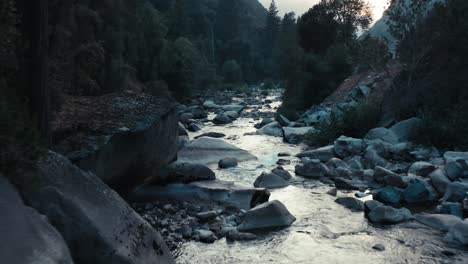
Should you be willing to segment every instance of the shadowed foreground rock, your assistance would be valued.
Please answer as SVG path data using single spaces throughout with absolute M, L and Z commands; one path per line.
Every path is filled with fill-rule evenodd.
M 242 209 L 247 210 L 257 205 L 268 201 L 270 194 L 266 189 L 260 188 L 247 188 L 236 185 L 232 182 L 217 180 L 212 181 L 207 181 L 195 182 L 188 184 L 171 184 L 164 186 L 158 186 L 144 185 L 136 189 L 131 196 L 131 199 L 137 201 L 142 202 L 158 200 L 179 201 L 191 203 L 201 202 L 202 203 L 213 203 L 228 206 L 233 206 Z
M 72 264 L 73 262 L 66 244 L 59 232 L 41 215 L 35 210 L 24 205 L 20 197 L 15 188 L 11 185 L 7 179 L 0 175 L 0 233 L 2 237 L 2 243 L 0 246 L 0 257 L 1 263 L 6 263 L 31 264 L 35 263 L 66 264 Z
M 52 124 L 52 133 L 54 144 L 54 150 L 64 155 L 81 168 L 93 172 L 116 190 L 126 191 L 148 177 L 152 175 L 155 170 L 168 164 L 176 158 L 179 128 L 174 104 L 167 100 L 161 99 L 145 94 L 127 91 L 96 97 L 66 97 L 60 112 L 57 113 Z
M 158 233 L 132 209 L 128 205 L 117 193 L 112 190 L 93 174 L 81 170 L 64 157 L 50 151 L 43 160 L 38 162 L 37 171 L 33 176 L 34 184 L 29 183 L 21 188 L 22 193 L 28 203 L 41 213 L 47 216 L 64 238 L 76 263 L 81 264 L 89 263 L 100 264 L 116 263 L 125 264 L 175 263 L 164 242 Z
M 236 228 L 240 231 L 262 231 L 266 230 L 279 228 L 286 227 L 290 226 L 296 219 L 287 209 L 281 202 L 275 200 L 260 205 L 247 211 L 242 221 L 242 224 Z

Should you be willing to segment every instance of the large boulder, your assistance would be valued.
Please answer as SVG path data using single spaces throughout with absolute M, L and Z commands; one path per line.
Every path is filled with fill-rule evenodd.
M 403 200 L 407 203 L 421 203 L 432 202 L 437 200 L 438 196 L 437 192 L 434 189 L 428 182 L 424 180 L 419 179 L 414 182 L 408 185 L 408 186 L 403 192 Z
M 312 127 L 283 127 L 284 138 L 285 142 L 293 144 L 298 144 L 304 141 L 309 133 L 313 133 L 316 130 Z
M 272 136 L 277 137 L 283 137 L 283 131 L 279 123 L 275 121 L 269 124 L 268 124 L 257 130 L 257 134 L 262 135 Z
M 281 202 L 275 200 L 257 206 L 253 208 L 246 212 L 241 224 L 237 228 L 238 230 L 243 232 L 248 231 L 259 231 L 279 228 L 286 227 L 290 226 L 296 219 L 287 209 Z
M 160 170 L 155 174 L 157 175 L 153 177 L 148 181 L 152 184 L 164 184 L 176 182 L 187 183 L 198 181 L 213 180 L 217 179 L 216 178 L 215 174 L 211 169 L 205 165 L 192 163 L 182 162 L 177 161 Z
M 228 158 L 224 158 L 218 161 L 218 167 L 224 169 L 235 167 L 238 165 L 238 160 L 236 158 L 232 157 L 226 157 Z
M 395 224 L 407 221 L 413 218 L 410 211 L 408 209 L 404 208 L 397 209 L 390 206 L 378 205 L 370 207 L 367 206 L 367 203 L 372 201 L 366 201 L 366 208 L 370 208 L 367 216 L 370 221 L 374 223 L 389 224 Z
M 203 105 L 205 108 L 212 109 L 216 109 L 220 107 L 220 106 L 215 103 L 213 102 L 215 101 L 209 100 L 208 100 L 204 102 Z
M 462 221 L 464 222 L 459 222 L 455 224 L 450 228 L 448 232 L 444 238 L 444 240 L 450 243 L 457 243 L 464 246 L 468 246 L 468 221 Z
M 422 213 L 424 214 L 418 214 L 414 215 L 415 220 L 416 220 L 421 223 L 442 231 L 448 231 L 454 224 L 459 223 L 464 221 L 458 217 L 453 215 L 443 214 L 426 214 Z
M 164 186 L 155 186 L 146 184 L 135 189 L 131 196 L 132 200 L 143 202 L 150 202 L 155 200 L 174 201 L 178 201 L 192 203 L 196 202 L 237 207 L 237 208 L 247 210 L 260 204 L 268 201 L 270 194 L 265 188 L 248 188 L 238 185 L 233 182 L 218 180 L 213 181 L 207 181 L 195 182 L 187 184 L 183 184 L 177 183 Z
M 396 206 L 400 205 L 403 200 L 403 195 L 402 190 L 397 188 L 388 186 L 381 189 L 375 191 L 374 196 L 373 194 L 374 199 L 385 204 Z
M 273 173 L 279 176 L 285 180 L 288 180 L 292 178 L 291 174 L 281 166 L 278 166 L 278 167 L 272 170 L 272 174 Z
M 409 167 L 408 173 L 416 175 L 425 177 L 438 168 L 434 165 L 428 162 L 419 161 L 414 163 Z
M 65 264 L 72 264 L 73 262 L 69 251 L 65 242 L 60 234 L 47 220 L 35 210 L 29 207 L 25 206 L 20 196 L 14 187 L 7 179 L 0 175 L 0 210 L 1 214 L 0 221 L 0 232 L 2 236 L 2 244 L 0 247 L 0 258 L 3 263 L 31 264 L 36 263 Z
M 297 157 L 302 158 L 306 157 L 312 159 L 317 159 L 321 161 L 322 162 L 326 162 L 335 157 L 334 150 L 334 145 L 329 145 L 331 146 L 327 146 L 312 150 L 305 151 L 300 153 L 296 155 Z
M 454 181 L 463 176 L 464 172 L 464 168 L 462 164 L 460 162 L 456 161 L 448 161 L 446 165 L 444 169 L 445 169 L 445 173 L 450 180 Z
M 221 125 L 228 124 L 233 122 L 233 119 L 232 119 L 225 114 L 223 113 L 219 114 L 212 120 L 213 123 L 217 125 Z
M 443 156 L 446 162 L 447 163 L 451 161 L 457 161 L 462 160 L 466 162 L 468 162 L 468 152 L 462 152 L 446 151 Z
M 397 174 L 391 171 L 386 169 L 379 166 L 376 166 L 374 172 L 374 180 L 378 183 L 380 183 L 400 188 L 404 188 L 407 186 L 407 182 L 405 181 L 404 177 Z
M 300 176 L 307 177 L 305 178 L 319 179 L 328 175 L 329 171 L 326 165 L 325 165 L 318 160 L 311 160 L 307 158 L 304 158 L 303 161 L 295 166 L 295 173 Z
M 197 139 L 193 141 L 188 145 L 179 151 L 178 156 L 178 161 L 191 163 L 204 164 L 209 164 L 218 163 L 219 160 L 225 158 L 235 158 L 239 161 L 253 160 L 257 158 L 245 150 L 236 147 L 228 143 L 221 139 L 212 138 L 206 137 L 202 137 Z
M 362 201 L 352 197 L 340 197 L 335 200 L 335 202 L 351 210 L 356 211 L 364 211 L 364 202 L 362 202 Z
M 445 192 L 448 184 L 452 183 L 451 182 L 448 178 L 445 173 L 445 170 L 441 169 L 437 169 L 428 175 L 428 176 L 431 180 L 431 182 L 433 186 L 439 193 L 443 195 Z
M 183 112 L 191 114 L 193 119 L 203 119 L 207 117 L 208 115 L 206 111 L 201 106 L 195 105 L 196 106 L 191 106 L 184 110 L 186 111 Z
M 344 158 L 346 157 L 359 155 L 363 152 L 365 148 L 365 144 L 364 140 L 360 139 L 357 139 L 344 136 L 342 136 L 336 140 L 334 144 L 334 151 L 336 155 L 340 158 Z
M 468 197 L 468 183 L 462 182 L 452 182 L 447 185 L 445 191 L 444 195 L 442 199 L 443 201 L 454 202 L 458 202 L 462 201 L 466 198 Z
M 64 155 L 81 168 L 92 172 L 115 189 L 121 191 L 126 191 L 153 174 L 155 170 L 164 167 L 175 159 L 178 149 L 178 143 L 179 125 L 177 121 L 175 105 L 168 100 L 156 98 L 150 95 L 127 91 L 96 97 L 66 97 L 60 111 L 56 115 L 52 123 L 52 135 L 55 150 Z
M 81 170 L 64 157 L 50 151 L 46 157 L 39 161 L 34 176 L 34 184 L 26 183 L 20 187 L 23 196 L 31 206 L 49 218 L 51 222 L 63 236 L 71 252 L 74 261 L 79 264 L 90 263 L 102 264 L 113 263 L 143 264 L 150 263 L 174 263 L 173 258 L 159 234 L 145 221 L 117 194 L 92 173 Z
M 391 130 L 383 127 L 378 127 L 380 128 L 375 128 L 369 131 L 365 137 L 364 138 L 368 140 L 374 140 L 378 139 L 391 144 L 395 144 L 399 142 L 399 139 L 395 133 Z
M 234 111 L 238 113 L 240 113 L 245 107 L 246 106 L 235 104 L 231 104 L 233 105 L 223 105 L 222 104 L 221 109 L 226 112 L 229 111 Z
M 225 115 L 231 119 L 234 120 L 238 118 L 239 118 L 239 113 L 235 111 L 228 111 L 223 114 Z
M 279 175 L 270 171 L 265 171 L 255 180 L 254 185 L 254 187 L 261 188 L 273 189 L 276 188 L 281 188 L 285 187 L 289 185 L 289 183 Z
M 391 127 L 390 129 L 397 137 L 400 142 L 408 141 L 414 139 L 417 135 L 418 130 L 422 124 L 422 120 L 414 117 L 400 122 Z

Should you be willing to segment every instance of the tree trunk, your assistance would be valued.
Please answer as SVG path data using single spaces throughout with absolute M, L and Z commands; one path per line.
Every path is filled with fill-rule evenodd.
M 24 94 L 28 99 L 30 113 L 40 132 L 44 143 L 49 143 L 49 100 L 48 85 L 47 81 L 48 77 L 48 0 L 17 0 L 18 6 L 22 16 L 22 34 L 29 43 L 29 49 L 27 52 L 26 57 L 23 61 L 20 69 L 24 84 Z

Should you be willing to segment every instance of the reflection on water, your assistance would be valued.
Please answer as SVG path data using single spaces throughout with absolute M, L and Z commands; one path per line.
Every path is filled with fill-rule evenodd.
M 315 181 L 309 181 L 299 177 L 293 177 L 293 185 L 283 189 L 273 190 L 270 200 L 281 200 L 298 220 L 287 229 L 260 235 L 256 241 L 242 242 L 227 242 L 224 238 L 212 244 L 206 244 L 195 242 L 188 242 L 183 246 L 177 259 L 177 263 L 318 263 L 373 263 L 467 263 L 468 255 L 463 249 L 448 249 L 457 255 L 451 258 L 442 253 L 449 248 L 442 241 L 443 234 L 413 222 L 395 226 L 377 227 L 370 225 L 361 213 L 353 212 L 334 203 L 334 197 L 326 194 L 330 187 Z M 273 169 L 276 165 L 278 152 L 288 152 L 292 154 L 292 164 L 284 167 L 294 175 L 293 169 L 298 160 L 293 156 L 302 150 L 303 146 L 289 145 L 279 138 L 257 135 L 243 136 L 246 133 L 255 131 L 253 119 L 241 118 L 232 124 L 225 126 L 216 126 L 208 125 L 201 131 L 192 135 L 192 137 L 205 132 L 221 132 L 227 135 L 225 140 L 256 155 L 259 160 L 240 163 L 239 167 L 226 170 L 218 170 L 216 165 L 212 166 L 219 179 L 234 181 L 250 187 L 264 169 Z M 371 249 L 376 244 L 382 244 L 387 249 L 382 252 Z M 353 195 L 343 193 L 337 195 Z

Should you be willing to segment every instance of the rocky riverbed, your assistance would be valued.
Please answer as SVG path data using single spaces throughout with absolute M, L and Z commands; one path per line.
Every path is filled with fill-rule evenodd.
M 444 192 L 448 185 L 463 197 L 463 181 L 445 181 L 446 157 L 412 146 L 402 138 L 405 131 L 409 131 L 410 123 L 397 126 L 397 134 L 381 129 L 373 130 L 365 140 L 342 137 L 331 146 L 310 150 L 300 143 L 305 132 L 313 131 L 313 127 L 292 123 L 277 117 L 275 122 L 275 113 L 280 104 L 280 91 L 255 91 L 251 94 L 234 94 L 205 95 L 191 105 L 179 107 L 179 119 L 181 123 L 179 162 L 197 161 L 197 174 L 178 169 L 177 175 L 183 174 L 184 183 L 172 182 L 149 184 L 139 191 L 133 207 L 162 234 L 179 263 L 346 263 L 356 261 L 360 263 L 466 263 L 468 254 L 460 242 L 466 241 L 466 231 L 452 230 L 454 225 L 463 230 L 463 202 L 459 199 L 454 203 L 442 203 L 435 209 L 444 193 L 436 187 L 442 186 Z M 257 225 L 263 214 L 259 208 L 282 219 L 267 228 L 245 228 L 253 223 Z M 223 158 L 238 158 L 236 162 L 214 162 Z M 456 163 L 447 166 L 455 171 L 464 171 Z M 190 179 L 210 181 L 189 183 Z M 417 214 L 422 212 L 447 214 Z M 421 203 L 408 203 L 419 199 Z M 212 180 L 212 171 L 217 180 Z M 158 203 L 153 196 L 156 192 Z

